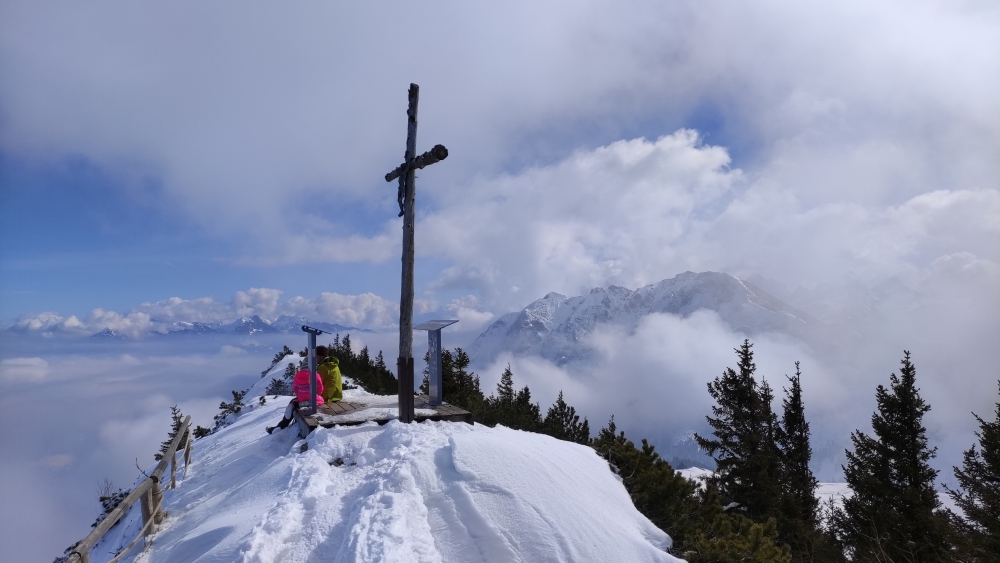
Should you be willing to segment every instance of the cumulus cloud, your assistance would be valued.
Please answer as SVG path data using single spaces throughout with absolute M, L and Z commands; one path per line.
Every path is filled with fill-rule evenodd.
M 39 357 L 31 357 L 29 358 L 8 358 L 0 361 L 0 380 L 7 382 L 37 382 L 43 380 L 49 373 L 49 365 L 47 361 Z
M 398 304 L 372 293 L 353 295 L 325 292 L 313 299 L 297 296 L 282 302 L 283 291 L 271 288 L 252 288 L 246 291 L 238 291 L 228 303 L 220 302 L 209 296 L 188 300 L 177 297 L 151 303 L 143 303 L 125 314 L 100 308 L 95 309 L 81 321 L 74 316 L 67 318 L 53 312 L 22 315 L 10 329 L 20 332 L 78 334 L 91 334 L 109 328 L 125 336 L 138 337 L 151 332 L 166 332 L 175 323 L 190 323 L 221 324 L 257 315 L 268 321 L 273 321 L 282 315 L 303 316 L 310 320 L 323 321 L 364 328 L 383 329 L 395 326 L 398 318 Z M 437 310 L 437 302 L 432 300 L 418 300 L 417 312 L 422 313 Z M 465 315 L 481 324 L 484 313 L 469 310 Z
M 214 298 L 208 297 L 186 300 L 179 297 L 173 297 L 154 303 L 147 302 L 139 305 L 136 310 L 147 314 L 152 318 L 166 322 L 174 322 L 179 321 L 208 323 L 221 321 L 233 317 L 233 308 L 231 304 L 217 302 Z
M 590 151 L 579 151 L 561 162 L 478 183 L 474 188 L 450 193 L 448 205 L 427 216 L 419 225 L 427 247 L 437 249 L 453 262 L 430 286 L 430 290 L 473 289 L 483 295 L 485 306 L 512 310 L 550 291 L 576 295 L 594 286 L 616 284 L 634 288 L 686 271 L 724 271 L 745 276 L 758 272 L 795 284 L 837 279 L 850 272 L 872 285 L 895 276 L 917 285 L 919 272 L 940 256 L 966 251 L 995 264 L 1000 262 L 1000 191 L 993 189 L 937 189 L 894 204 L 872 207 L 846 200 L 813 202 L 799 191 L 764 177 L 749 178 L 739 170 L 730 169 L 726 149 L 704 145 L 694 131 L 682 130 L 654 141 L 639 139 L 618 142 Z
M 350 326 L 381 328 L 393 326 L 398 318 L 398 304 L 371 293 L 351 296 L 328 292 L 323 292 L 318 298 L 312 299 L 297 297 L 289 300 L 285 307 L 289 314 L 300 315 Z
M 79 155 L 110 171 L 132 192 L 144 192 L 148 176 L 159 179 L 157 194 L 221 238 L 242 237 L 245 262 L 385 261 L 396 249 L 396 223 L 380 221 L 352 230 L 339 214 L 321 212 L 336 197 L 338 213 L 354 204 L 391 215 L 394 201 L 380 176 L 400 161 L 405 75 L 422 85 L 421 138 L 448 144 L 454 155 L 421 188 L 438 207 L 479 174 L 488 179 L 521 163 L 553 163 L 572 150 L 644 134 L 654 136 L 704 121 L 744 155 L 744 169 L 794 191 L 807 208 L 846 201 L 886 207 L 937 189 L 983 189 L 996 185 L 996 99 L 1000 94 L 995 37 L 1000 15 L 994 3 L 921 1 L 799 3 L 783 1 L 738 5 L 690 0 L 670 3 L 636 2 L 609 12 L 601 2 L 507 3 L 503 8 L 430 2 L 418 15 L 401 4 L 240 10 L 233 4 L 180 2 L 158 7 L 62 3 L 57 16 L 29 1 L 5 6 L 0 55 L 6 77 L 0 95 L 6 118 L 0 145 L 16 154 L 40 158 Z M 409 38 L 380 32 L 403 22 L 418 31 L 416 49 Z M 425 64 L 431 52 L 448 54 L 448 64 Z M 614 255 L 591 258 L 613 272 Z M 572 233 L 549 232 L 554 248 Z M 225 41 L 219 41 L 218 21 L 227 21 Z M 584 196 L 563 193 L 568 204 Z
M 233 308 L 239 317 L 248 317 L 255 314 L 265 318 L 273 318 L 277 309 L 279 298 L 283 292 L 281 290 L 265 288 L 251 288 L 248 292 L 239 291 L 234 295 L 232 303 Z
M 462 325 L 462 330 L 476 330 L 481 328 L 488 322 L 496 316 L 492 312 L 479 310 L 479 298 L 474 295 L 468 295 L 464 297 L 453 300 L 444 308 L 458 318 Z
M 36 331 L 40 332 L 63 331 L 72 331 L 84 329 L 84 325 L 74 315 L 68 318 L 64 318 L 56 312 L 43 312 L 36 314 L 30 314 L 24 315 L 17 320 L 12 328 L 19 331 Z
M 684 236 L 684 225 L 693 214 L 715 203 L 741 181 L 741 172 L 728 169 L 729 157 L 723 148 L 702 145 L 695 131 L 682 130 L 654 141 L 639 139 L 618 142 L 590 151 L 580 151 L 555 165 L 533 168 L 520 174 L 499 177 L 451 194 L 447 207 L 427 217 L 419 226 L 427 247 L 438 249 L 456 263 L 435 282 L 434 289 L 467 288 L 481 291 L 489 305 L 499 299 L 503 305 L 529 297 L 555 291 L 571 294 L 590 287 L 611 283 L 634 286 L 666 278 L 677 266 L 676 242 Z

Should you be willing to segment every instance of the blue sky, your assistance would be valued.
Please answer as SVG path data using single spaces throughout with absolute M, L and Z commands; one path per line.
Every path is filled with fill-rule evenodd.
M 304 272 L 288 266 L 241 266 L 228 261 L 245 249 L 237 238 L 207 232 L 168 204 L 152 178 L 141 198 L 125 193 L 118 181 L 81 156 L 38 165 L 7 155 L 3 161 L 2 243 L 2 317 L 7 324 L 24 313 L 54 310 L 83 316 L 96 306 L 125 311 L 144 301 L 157 301 L 175 296 L 190 298 L 212 295 L 228 298 L 238 290 L 253 287 L 278 287 L 305 295 L 335 288 L 342 292 L 357 293 L 372 291 L 390 296 L 393 288 L 391 265 L 361 262 L 343 266 L 317 263 Z M 346 213 L 344 219 L 361 223 L 357 213 Z

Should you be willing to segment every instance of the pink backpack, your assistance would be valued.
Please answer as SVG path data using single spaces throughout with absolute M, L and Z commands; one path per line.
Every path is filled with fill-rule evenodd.
M 297 399 L 301 403 L 307 403 L 309 400 L 309 369 L 301 369 L 295 374 L 292 387 Z M 316 380 L 317 404 L 321 406 L 325 402 L 321 395 L 323 391 L 323 382 L 317 373 Z

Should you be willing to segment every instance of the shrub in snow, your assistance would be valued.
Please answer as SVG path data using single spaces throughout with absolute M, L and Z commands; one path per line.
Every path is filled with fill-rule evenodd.
M 102 510 L 94 522 L 91 527 L 95 527 L 129 495 L 131 491 L 119 488 L 116 489 L 110 480 L 106 479 L 102 483 L 98 488 L 98 495 Z
M 288 363 L 285 371 L 282 375 L 281 379 L 272 379 L 265 391 L 264 395 L 279 396 L 288 396 L 293 395 L 291 383 L 297 367 L 292 363 Z
M 214 432 L 232 423 L 232 419 L 236 414 L 240 413 L 245 406 L 243 400 L 246 395 L 248 390 L 236 391 L 236 390 L 231 391 L 234 400 L 230 403 L 220 402 L 220 412 L 214 416 L 215 425 L 211 431 Z

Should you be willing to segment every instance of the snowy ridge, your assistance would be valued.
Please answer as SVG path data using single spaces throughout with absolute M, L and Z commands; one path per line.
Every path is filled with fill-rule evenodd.
M 175 490 L 165 491 L 164 507 L 169 515 L 144 554 L 139 546 L 125 559 L 145 563 L 187 563 L 217 561 L 270 562 L 376 561 L 463 562 L 490 561 L 680 561 L 665 553 L 671 539 L 636 511 L 624 487 L 592 449 L 538 434 L 448 422 L 375 425 L 318 429 L 303 442 L 292 428 L 266 435 L 263 428 L 279 419 L 286 401 L 271 400 L 247 410 L 230 426 L 194 443 L 194 461 L 186 480 Z
M 499 318 L 476 339 L 470 348 L 470 354 L 476 363 L 487 363 L 503 351 L 518 355 L 539 355 L 560 365 L 587 358 L 590 351 L 582 341 L 600 323 L 616 324 L 632 331 L 642 317 L 651 313 L 667 313 L 686 317 L 700 309 L 712 309 L 734 330 L 750 335 L 768 331 L 777 331 L 807 338 L 823 330 L 823 323 L 791 306 L 749 282 L 724 273 L 710 272 L 686 273 L 632 291 L 619 285 L 592 289 L 588 295 L 571 297 L 552 292 L 529 305 L 519 313 L 509 313 Z

